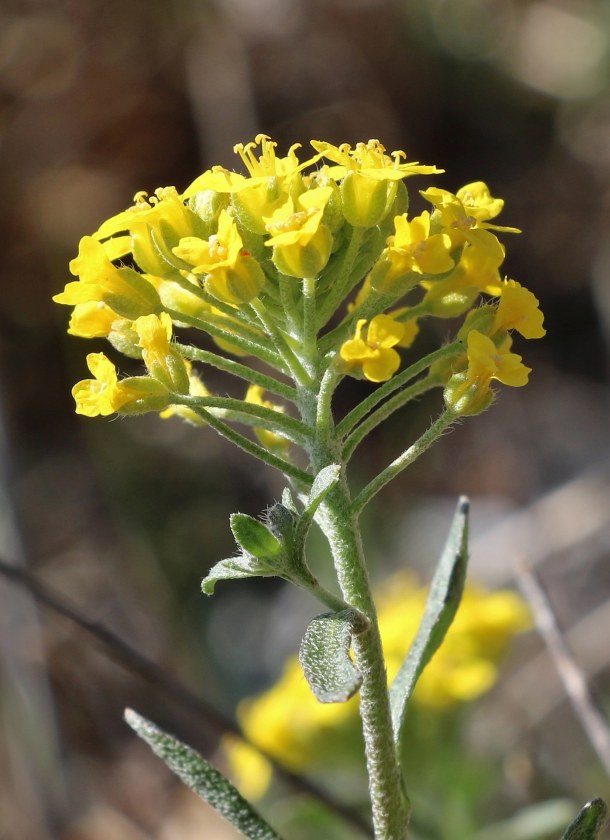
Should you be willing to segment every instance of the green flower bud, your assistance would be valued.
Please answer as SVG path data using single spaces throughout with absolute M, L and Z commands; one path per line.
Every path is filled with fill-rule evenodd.
M 444 390 L 444 400 L 447 408 L 462 416 L 473 416 L 486 410 L 493 400 L 494 395 L 488 383 L 482 384 L 469 377 L 468 370 L 453 375 L 449 380 Z

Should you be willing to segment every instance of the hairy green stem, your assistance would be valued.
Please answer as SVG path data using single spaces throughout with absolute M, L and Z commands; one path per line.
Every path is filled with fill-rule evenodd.
M 256 299 L 251 302 L 250 306 L 256 314 L 268 335 L 276 345 L 278 347 L 280 355 L 296 383 L 301 386 L 306 386 L 310 384 L 311 379 L 292 349 L 288 345 L 286 338 L 283 332 L 279 330 L 266 311 L 264 306 L 260 300 Z
M 365 561 L 357 519 L 351 512 L 351 502 L 346 479 L 343 475 L 336 487 L 331 490 L 318 509 L 315 517 L 329 543 L 343 597 L 346 603 L 362 612 L 369 622 L 368 628 L 353 638 L 354 661 L 363 678 L 360 693 L 360 706 L 374 827 L 376 840 L 405 840 L 409 812 L 402 786 L 401 775 L 394 747 L 386 672 L 376 611 Z M 330 398 L 336 378 L 335 371 L 328 370 L 317 389 L 300 390 L 300 410 L 304 422 L 316 428 L 316 438 L 310 454 L 312 471 L 315 475 L 326 466 L 339 462 L 340 444 L 334 433 L 330 408 Z
M 437 377 L 425 377 L 399 392 L 389 399 L 360 423 L 346 439 L 342 451 L 343 462 L 347 463 L 355 450 L 365 437 L 392 414 L 408 402 L 440 384 Z
M 174 345 L 185 359 L 205 363 L 231 374 L 248 382 L 258 385 L 268 391 L 294 403 L 297 401 L 297 393 L 293 387 L 277 380 L 250 367 L 212 352 L 197 348 L 191 345 L 186 345 L 176 342 Z
M 351 510 L 356 518 L 372 498 L 387 484 L 429 448 L 460 416 L 447 408 L 418 440 L 407 449 L 396 459 L 391 463 L 368 484 L 363 489 L 352 503 Z
M 311 475 L 288 461 L 275 455 L 269 451 L 233 429 L 226 423 L 204 408 L 188 404 L 195 411 L 214 429 L 237 446 L 260 460 L 277 469 L 294 480 L 299 488 L 306 489 L 311 486 L 313 479 Z M 184 395 L 172 395 L 172 399 L 175 404 L 182 404 Z
M 200 408 L 213 408 L 222 410 L 224 419 L 233 419 L 251 426 L 260 426 L 275 432 L 282 434 L 298 445 L 303 446 L 308 442 L 311 436 L 307 426 L 295 418 L 265 406 L 233 398 L 210 396 L 197 396 L 183 395 L 180 403 L 195 409 Z
M 288 369 L 281 356 L 269 348 L 269 341 L 264 345 L 260 342 L 264 338 L 255 339 L 253 332 L 249 338 L 218 326 L 222 322 L 222 318 L 205 313 L 201 313 L 199 317 L 190 316 L 171 309 L 167 308 L 165 310 L 174 321 L 192 326 L 208 334 L 214 338 L 223 340 L 228 344 L 238 348 L 248 355 L 252 355 L 277 370 L 287 373 Z
M 355 664 L 362 676 L 360 692 L 360 713 L 362 721 L 369 786 L 376 840 L 402 840 L 406 838 L 409 810 L 403 791 L 400 773 L 393 740 L 386 671 L 377 617 L 364 557 L 361 538 L 356 519 L 350 512 L 350 496 L 344 479 L 329 495 L 318 511 L 318 521 L 329 542 L 343 596 L 346 602 L 363 613 L 370 623 L 368 629 L 354 637 L 352 644 Z
M 337 435 L 345 436 L 370 412 L 384 399 L 434 363 L 452 355 L 458 355 L 464 352 L 464 345 L 459 341 L 455 341 L 425 356 L 381 385 L 344 417 L 337 426 Z

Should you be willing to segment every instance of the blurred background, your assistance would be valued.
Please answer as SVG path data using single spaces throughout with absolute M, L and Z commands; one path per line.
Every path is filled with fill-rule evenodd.
M 503 390 L 492 410 L 455 430 L 371 504 L 363 521 L 374 579 L 411 564 L 428 579 L 459 493 L 470 495 L 473 506 L 472 577 L 491 587 L 512 585 L 514 560 L 523 553 L 537 565 L 565 631 L 602 707 L 610 710 L 610 454 L 608 450 L 608 341 L 610 333 L 610 2 L 604 0 L 91 0 L 4 0 L 0 13 L 0 237 L 1 559 L 31 571 L 94 622 L 100 622 L 228 715 L 240 699 L 269 685 L 294 650 L 316 605 L 272 580 L 222 586 L 211 600 L 200 594 L 200 579 L 214 562 L 234 552 L 227 516 L 235 510 L 257 515 L 282 492 L 278 479 L 211 433 L 153 417 L 113 421 L 76 417 L 69 388 L 86 374 L 84 353 L 103 348 L 65 334 L 69 311 L 49 301 L 63 286 L 80 237 L 129 204 L 135 192 L 172 184 L 180 190 L 212 163 L 236 166 L 231 147 L 263 130 L 281 147 L 313 138 L 339 143 L 379 138 L 388 150 L 405 149 L 410 158 L 446 169 L 433 184 L 454 191 L 468 181 L 483 180 L 507 202 L 499 223 L 522 228 L 521 236 L 506 238 L 506 271 L 536 293 L 546 314 L 547 338 L 518 348 L 534 371 L 528 389 Z M 235 835 L 177 783 L 122 722 L 123 707 L 131 705 L 212 756 L 220 734 L 207 721 L 112 660 L 87 634 L 7 581 L 0 580 L 0 836 L 5 840 L 62 840 L 231 838 Z M 498 819 L 544 798 L 563 797 L 580 802 L 610 789 L 534 633 L 520 641 L 506 667 L 503 685 L 474 710 L 468 749 L 497 757 L 503 787 L 484 816 Z M 365 446 L 352 476 L 357 485 L 401 451 L 436 410 L 425 400 Z M 353 382 L 342 390 L 347 405 L 368 386 Z

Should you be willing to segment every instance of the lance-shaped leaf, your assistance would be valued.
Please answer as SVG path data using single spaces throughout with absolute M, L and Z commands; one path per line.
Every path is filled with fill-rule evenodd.
M 323 703 L 345 702 L 357 692 L 362 681 L 362 676 L 356 668 L 350 656 L 352 636 L 366 628 L 366 619 L 357 611 L 350 608 L 337 612 L 323 614 L 313 619 L 307 629 L 301 645 L 299 657 L 305 676 L 312 691 L 318 700 Z
M 601 836 L 602 830 L 607 826 L 609 818 L 609 812 L 608 807 L 602 798 L 595 798 L 584 806 L 562 836 L 561 840 L 598 840 Z
M 468 519 L 469 501 L 462 496 L 459 501 L 446 544 L 431 584 L 423 617 L 414 641 L 390 689 L 390 699 L 395 743 L 399 743 L 406 713 L 407 705 L 420 674 L 442 642 L 459 606 L 464 586 L 468 556 Z
M 250 840 L 280 840 L 279 836 L 263 819 L 252 806 L 222 774 L 213 767 L 197 752 L 163 731 L 155 725 L 128 708 L 125 713 L 125 720 L 135 731 L 187 786 L 195 792 Z

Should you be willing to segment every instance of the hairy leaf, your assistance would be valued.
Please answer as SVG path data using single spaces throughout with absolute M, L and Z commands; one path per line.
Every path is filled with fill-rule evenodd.
M 248 840 L 280 840 L 279 836 L 263 819 L 252 806 L 223 775 L 194 750 L 161 730 L 155 725 L 132 710 L 126 709 L 125 720 L 135 731 L 187 786 L 195 792 L 238 829 Z
M 238 556 L 221 560 L 212 567 L 202 582 L 202 590 L 204 594 L 211 595 L 214 590 L 216 583 L 222 580 L 242 579 L 254 577 L 268 577 L 275 576 L 284 577 L 281 564 L 275 564 L 244 554 Z
M 313 619 L 307 629 L 301 645 L 299 657 L 306 678 L 312 691 L 319 701 L 323 703 L 345 702 L 356 693 L 363 678 L 351 660 L 350 651 L 352 636 L 363 629 L 363 616 L 355 610 L 347 609 L 339 612 L 323 614 Z
M 608 807 L 603 799 L 599 798 L 595 798 L 584 806 L 562 836 L 561 840 L 597 840 L 601 837 L 601 833 L 608 823 L 609 815 Z
M 230 526 L 236 541 L 245 552 L 259 559 L 270 559 L 279 556 L 282 550 L 281 543 L 262 522 L 246 514 L 235 513 L 230 515 Z
M 426 606 L 418 632 L 390 689 L 390 699 L 395 742 L 399 743 L 409 700 L 420 674 L 442 642 L 459 606 L 464 586 L 468 556 L 468 521 L 469 501 L 464 497 L 460 497 L 446 544 L 431 584 Z

